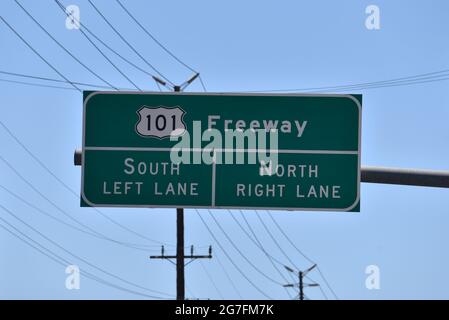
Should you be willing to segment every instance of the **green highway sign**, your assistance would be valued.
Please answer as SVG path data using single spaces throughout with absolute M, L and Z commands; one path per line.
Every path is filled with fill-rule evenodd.
M 307 210 L 348 211 L 359 211 L 360 189 L 361 95 L 273 94 L 166 93 L 134 92 L 100 92 L 84 91 L 81 205 L 113 207 L 174 207 Z

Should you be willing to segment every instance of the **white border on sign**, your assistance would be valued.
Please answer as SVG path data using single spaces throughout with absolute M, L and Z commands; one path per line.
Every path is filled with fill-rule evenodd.
M 81 197 L 91 207 L 108 207 L 147 208 L 179 208 L 218 209 L 237 209 L 260 210 L 275 210 L 298 211 L 350 211 L 359 203 L 360 197 L 361 169 L 361 118 L 362 108 L 359 101 L 353 96 L 349 94 L 328 94 L 288 93 L 285 94 L 281 93 L 196 93 L 174 92 L 170 93 L 152 92 L 118 91 L 96 91 L 89 94 L 83 102 L 83 122 L 82 145 L 82 165 L 81 172 L 82 176 L 81 185 Z M 156 95 L 177 95 L 222 96 L 285 96 L 308 97 L 313 97 L 348 98 L 354 102 L 358 108 L 358 151 L 315 150 L 316 154 L 343 154 L 348 152 L 358 155 L 357 182 L 357 195 L 353 204 L 346 208 L 308 208 L 296 207 L 292 208 L 282 207 L 266 207 L 240 206 L 236 207 L 232 206 L 192 206 L 179 204 L 175 205 L 133 205 L 111 204 L 95 204 L 88 200 L 84 193 L 84 181 L 85 149 L 86 151 L 85 142 L 86 108 L 89 100 L 93 97 L 100 94 L 110 95 L 111 94 Z M 96 148 L 105 150 L 124 149 L 157 149 L 148 151 L 165 151 L 172 148 L 126 148 L 104 147 L 89 147 L 88 149 Z M 302 153 L 312 153 L 313 150 L 279 150 L 278 153 L 286 153 L 302 151 Z M 212 196 L 215 200 L 215 195 Z

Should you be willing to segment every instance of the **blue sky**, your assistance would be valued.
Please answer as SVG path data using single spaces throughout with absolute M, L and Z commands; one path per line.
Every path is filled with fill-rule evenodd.
M 447 38 L 449 3 L 445 1 L 197 1 L 127 1 L 124 5 L 166 46 L 201 74 L 208 91 L 215 92 L 321 87 L 385 80 L 447 69 L 449 49 Z M 297 247 L 317 263 L 339 299 L 447 299 L 449 257 L 447 253 L 449 218 L 449 195 L 446 189 L 403 186 L 361 184 L 361 213 L 291 212 L 272 212 L 275 219 Z M 159 246 L 148 238 L 171 244 L 175 244 L 175 209 L 99 209 L 104 217 L 92 208 L 79 208 L 79 196 L 73 195 L 24 151 L 4 129 L 0 128 L 1 156 L 62 211 L 57 209 L 17 176 L 4 162 L 0 161 L 1 186 L 19 195 L 43 211 L 72 225 L 78 221 L 111 240 L 99 239 L 54 220 L 29 207 L 0 188 L 0 204 L 60 246 L 54 245 L 1 209 L 0 216 L 24 233 L 86 272 L 126 289 L 149 294 L 143 287 L 175 295 L 175 268 L 167 261 L 152 261 L 147 256 L 159 253 Z M 340 91 L 363 94 L 362 145 L 362 164 L 448 170 L 449 147 L 447 80 L 409 85 Z M 82 96 L 78 91 L 30 86 L 1 82 L 1 121 L 62 181 L 74 191 L 80 190 L 81 170 L 73 165 L 73 151 L 81 146 Z M 66 290 L 64 268 L 0 228 L 0 298 L 56 298 L 63 299 L 118 298 L 131 299 L 144 297 L 96 282 L 82 275 L 80 290 Z M 208 232 L 194 210 L 186 210 L 186 245 L 195 244 L 199 253 L 212 243 L 215 259 L 191 263 L 186 270 L 187 296 L 191 298 L 264 298 L 233 266 Z M 66 29 L 64 15 L 54 2 L 21 0 L 22 5 L 77 57 L 114 85 L 127 88 L 132 87 L 86 40 L 79 31 Z M 103 84 L 53 43 L 12 0 L 3 0 L 0 5 L 2 16 L 67 78 L 74 81 Z M 192 74 L 162 50 L 135 25 L 114 1 L 96 0 L 95 4 L 145 57 L 174 83 L 182 82 Z M 4 24 L 0 23 L 0 70 L 55 78 L 59 77 L 13 34 Z M 214 216 L 243 253 L 265 273 L 277 281 L 284 282 L 264 254 L 252 243 L 226 211 L 212 210 Z M 283 288 L 259 275 L 230 244 L 206 210 L 201 215 L 235 263 L 260 289 L 276 299 L 290 298 Z M 145 70 L 151 71 L 103 22 L 86 0 L 64 2 L 81 8 L 81 21 L 122 54 Z M 302 270 L 311 265 L 291 246 L 264 212 L 258 212 L 289 258 Z M 245 215 L 268 252 L 277 259 L 289 263 L 261 225 L 254 211 L 244 211 Z M 158 89 L 148 75 L 131 68 L 111 55 L 111 59 L 137 84 L 148 91 Z M 380 290 L 368 290 L 365 286 L 365 267 L 376 264 L 380 269 Z M 381 30 L 367 30 L 365 8 L 372 3 L 380 8 Z M 318 272 L 312 271 L 309 276 L 321 285 L 327 297 L 334 297 Z M 312 299 L 324 299 L 323 292 L 311 287 L 306 293 Z M 142 250 L 129 247 L 129 242 L 149 246 Z M 203 91 L 197 81 L 187 90 Z M 104 216 L 111 218 L 132 232 L 114 224 Z M 0 74 L 1 79 L 24 80 Z M 234 212 L 236 218 L 244 224 L 239 212 Z M 237 290 L 223 271 L 223 265 Z

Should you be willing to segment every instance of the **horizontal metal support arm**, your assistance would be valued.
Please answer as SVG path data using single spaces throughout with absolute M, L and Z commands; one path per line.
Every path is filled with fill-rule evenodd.
M 449 171 L 439 171 L 431 170 L 413 169 L 391 168 L 382 167 L 362 166 L 361 171 L 361 182 L 391 184 L 408 185 L 423 186 L 436 187 L 449 188 Z
M 361 166 L 361 182 L 372 183 L 391 184 L 404 185 L 423 186 L 434 187 L 449 188 L 449 171 L 438 171 L 432 170 L 412 169 L 394 168 L 367 166 Z M 81 150 L 76 150 L 74 156 L 74 163 L 76 166 L 80 166 L 82 161 L 82 154 Z

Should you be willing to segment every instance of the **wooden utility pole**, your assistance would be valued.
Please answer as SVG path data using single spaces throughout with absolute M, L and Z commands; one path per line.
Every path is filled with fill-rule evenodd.
M 297 287 L 299 288 L 299 292 L 298 297 L 300 301 L 305 300 L 304 288 L 307 287 L 317 287 L 320 285 L 316 283 L 309 283 L 311 284 L 304 283 L 304 278 L 307 274 L 308 273 L 316 267 L 316 263 L 312 266 L 304 271 L 299 271 L 298 274 L 299 281 L 298 283 L 288 284 L 284 285 L 284 287 L 290 287 L 292 288 Z M 284 266 L 287 271 L 294 273 L 296 273 L 296 271 L 288 266 Z
M 209 247 L 209 255 L 193 255 L 193 245 L 191 248 L 191 255 L 187 257 L 184 253 L 184 208 L 177 208 L 176 211 L 177 238 L 176 251 L 176 256 L 164 256 L 164 248 L 162 248 L 162 254 L 159 256 L 152 256 L 149 258 L 156 259 L 176 259 L 176 276 L 177 300 L 185 300 L 185 258 L 193 259 L 206 258 L 212 258 L 212 249 L 213 248 Z M 181 92 L 185 87 L 193 82 L 199 75 L 198 73 L 191 78 L 182 85 L 176 85 L 171 88 L 175 92 Z M 153 76 L 153 78 L 157 83 L 161 84 L 167 88 L 167 83 L 159 78 Z
M 176 250 L 177 254 L 176 262 L 177 288 L 177 300 L 185 300 L 185 273 L 184 266 L 185 268 L 184 255 L 184 208 L 177 208 L 176 210 L 177 216 L 176 221 L 177 219 L 177 246 Z M 174 86 L 174 92 L 181 92 L 181 86 Z

